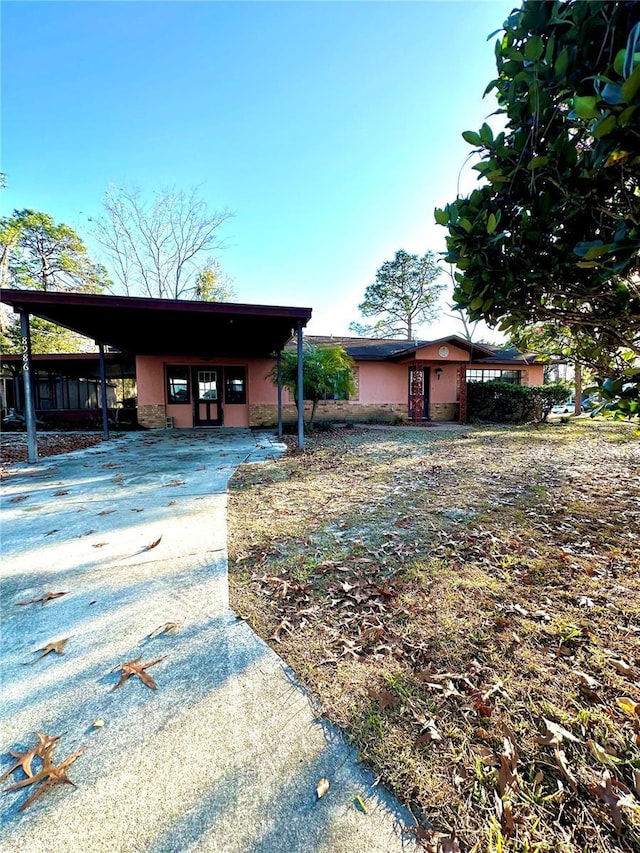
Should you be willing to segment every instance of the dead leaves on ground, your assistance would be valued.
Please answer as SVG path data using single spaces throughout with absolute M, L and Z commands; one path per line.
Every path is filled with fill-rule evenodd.
M 36 733 L 40 743 L 25 752 L 12 751 L 8 753 L 17 760 L 2 776 L 0 780 L 4 780 L 19 768 L 24 772 L 25 778 L 14 783 L 5 789 L 8 793 L 29 786 L 35 786 L 28 798 L 19 807 L 18 811 L 23 811 L 27 808 L 46 791 L 59 784 L 69 784 L 75 787 L 74 783 L 68 777 L 67 770 L 76 759 L 85 752 L 83 747 L 61 761 L 57 766 L 54 762 L 53 753 L 61 736 L 52 736 L 42 733 Z M 40 768 L 34 772 L 32 763 L 37 759 L 40 763 Z
M 59 655 L 65 655 L 64 651 L 66 644 L 70 638 L 66 638 L 51 642 L 36 650 L 41 652 L 41 653 L 32 664 L 40 660 L 46 656 L 54 652 Z
M 41 604 L 43 605 L 50 601 L 54 600 L 68 594 L 67 592 L 47 592 L 45 595 L 39 598 L 35 598 L 25 601 L 16 602 L 16 606 L 27 606 L 33 604 Z
M 232 604 L 279 645 L 278 651 L 320 697 L 328 717 L 350 731 L 355 745 L 381 778 L 437 824 L 454 827 L 466 850 L 498 850 L 629 851 L 640 847 L 640 815 L 623 798 L 640 795 L 640 657 L 637 652 L 640 635 L 640 547 L 636 445 L 598 436 L 556 442 L 533 430 L 470 433 L 465 442 L 355 433 L 311 437 L 305 454 L 292 455 L 258 470 L 242 468 L 232 483 L 230 506 Z M 595 491 L 587 484 L 593 459 L 604 453 L 612 463 Z M 423 846 L 438 851 L 449 836 L 424 830 Z M 460 507 L 463 495 L 466 519 L 442 523 L 445 508 Z M 617 828 L 618 815 L 605 799 L 620 801 L 621 833 Z
M 123 685 L 130 677 L 135 676 L 145 685 L 154 691 L 158 689 L 154 679 L 145 671 L 164 660 L 165 656 L 144 664 L 140 664 L 141 657 L 120 664 L 113 669 L 112 672 L 121 671 L 122 674 L 119 681 L 111 690 L 114 691 Z
M 172 634 L 177 632 L 180 627 L 180 623 L 171 621 L 167 622 L 153 630 L 149 635 L 148 633 L 148 638 L 155 638 L 161 635 L 168 634 Z

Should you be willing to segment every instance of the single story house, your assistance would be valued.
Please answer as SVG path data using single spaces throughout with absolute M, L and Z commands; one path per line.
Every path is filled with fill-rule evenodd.
M 513 348 L 473 343 L 454 335 L 427 341 L 416 341 L 343 337 L 306 336 L 305 340 L 316 345 L 341 345 L 353 360 L 356 391 L 348 400 L 319 400 L 316 420 L 343 421 L 466 421 L 466 382 L 471 381 L 489 381 L 496 380 L 524 385 L 543 385 L 545 364 L 535 361 L 535 354 L 524 354 Z M 285 392 L 284 418 L 293 418 L 294 410 L 293 402 Z M 273 413 L 266 409 L 264 426 L 272 422 Z
M 296 421 L 297 411 L 286 389 L 277 388 L 270 376 L 284 347 L 303 344 L 303 330 L 311 316 L 311 309 L 229 303 L 216 303 L 1 289 L 0 300 L 13 306 L 27 324 L 30 313 L 95 339 L 101 353 L 31 357 L 32 395 L 37 415 L 46 417 L 65 409 L 110 406 L 107 388 L 126 376 L 135 375 L 138 424 L 145 428 L 240 427 L 275 427 L 280 418 Z M 529 385 L 543 384 L 543 365 L 517 350 L 472 343 L 454 335 L 428 341 L 389 340 L 314 336 L 305 339 L 317 345 L 339 344 L 353 357 L 356 392 L 349 400 L 321 400 L 317 415 L 318 420 L 464 421 L 466 417 L 466 381 L 499 379 Z M 17 388 L 26 363 L 26 355 L 3 357 L 3 375 L 12 377 L 15 387 L 5 391 L 5 400 L 24 401 L 24 391 Z M 104 398 L 99 398 L 96 382 L 104 375 Z M 81 390 L 91 392 L 80 406 Z M 116 352 L 104 352 L 105 345 Z

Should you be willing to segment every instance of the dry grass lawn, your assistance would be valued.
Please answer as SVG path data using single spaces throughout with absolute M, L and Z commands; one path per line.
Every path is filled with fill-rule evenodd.
M 426 850 L 591 853 L 640 850 L 640 442 L 631 425 L 581 419 L 555 426 L 474 429 L 469 432 L 343 430 L 314 436 L 303 453 L 291 452 L 280 460 L 240 469 L 232 480 L 229 508 L 231 606 L 270 643 L 318 698 L 324 715 L 346 731 L 362 758 L 415 815 Z

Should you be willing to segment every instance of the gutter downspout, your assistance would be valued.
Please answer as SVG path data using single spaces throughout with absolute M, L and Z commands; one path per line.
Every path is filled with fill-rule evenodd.
M 34 399 L 34 389 L 32 381 L 32 366 L 29 313 L 20 307 L 20 316 L 22 347 L 22 359 L 24 394 L 24 409 L 27 434 L 28 454 L 28 463 L 34 463 L 38 460 L 37 447 L 36 422 Z

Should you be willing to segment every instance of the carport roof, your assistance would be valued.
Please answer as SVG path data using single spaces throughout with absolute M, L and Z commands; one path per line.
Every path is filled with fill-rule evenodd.
M 147 355 L 163 354 L 200 356 L 206 358 L 229 356 L 234 357 L 266 357 L 282 349 L 296 331 L 299 321 L 304 327 L 312 315 L 311 308 L 129 297 L 6 289 L 0 290 L 0 301 L 79 333 L 95 341 L 132 354 Z

